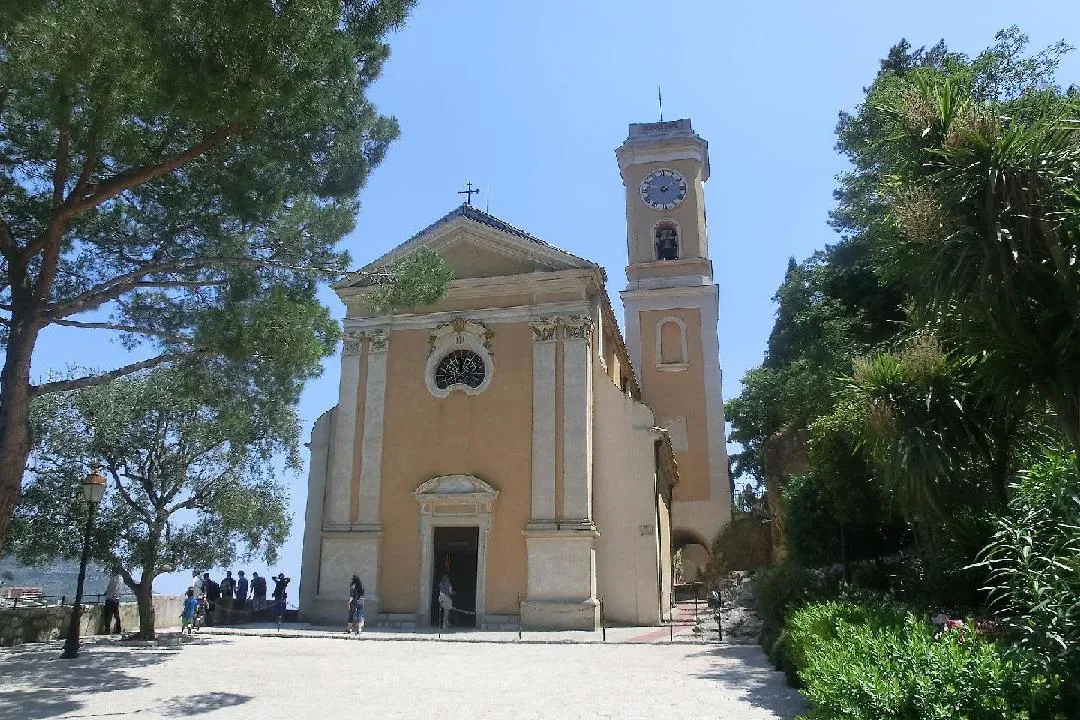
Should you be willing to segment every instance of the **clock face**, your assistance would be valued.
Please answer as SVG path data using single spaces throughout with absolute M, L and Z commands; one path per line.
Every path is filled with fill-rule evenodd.
M 686 197 L 687 189 L 686 181 L 678 171 L 667 169 L 661 169 L 648 174 L 643 180 L 640 187 L 640 194 L 643 201 L 653 209 L 662 210 L 670 210 L 681 204 Z

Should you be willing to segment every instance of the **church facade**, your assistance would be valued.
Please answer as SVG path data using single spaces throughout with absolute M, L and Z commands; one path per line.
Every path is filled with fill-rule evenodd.
M 709 170 L 707 145 L 686 120 L 634 125 L 616 155 L 627 193 L 628 285 L 621 295 L 625 313 L 626 340 L 618 328 L 601 266 L 557 248 L 466 203 L 334 287 L 346 305 L 338 405 L 318 419 L 313 432 L 300 591 L 301 616 L 314 622 L 343 624 L 347 584 L 354 573 L 366 583 L 368 622 L 401 627 L 424 627 L 439 623 L 438 584 L 447 575 L 454 589 L 451 625 L 548 629 L 599 627 L 601 608 L 610 624 L 655 625 L 670 613 L 673 543 L 706 545 L 731 518 L 717 338 L 717 292 L 708 255 L 703 193 Z M 424 246 L 439 251 L 457 274 L 446 296 L 435 306 L 378 314 L 366 307 L 370 273 Z

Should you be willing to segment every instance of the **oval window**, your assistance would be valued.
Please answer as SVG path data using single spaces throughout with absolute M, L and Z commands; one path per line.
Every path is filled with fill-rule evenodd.
M 456 350 L 448 354 L 440 361 L 436 367 L 434 375 L 435 386 L 440 390 L 445 390 L 456 385 L 463 385 L 476 389 L 483 383 L 486 376 L 486 367 L 482 358 L 474 352 L 467 350 Z

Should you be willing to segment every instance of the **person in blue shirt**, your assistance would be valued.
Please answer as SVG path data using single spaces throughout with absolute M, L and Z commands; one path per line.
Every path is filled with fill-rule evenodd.
M 199 604 L 199 600 L 195 598 L 193 589 L 189 588 L 187 591 L 181 616 L 182 620 L 182 624 L 181 633 L 186 629 L 189 635 L 192 634 L 192 628 L 194 624 L 197 609 Z

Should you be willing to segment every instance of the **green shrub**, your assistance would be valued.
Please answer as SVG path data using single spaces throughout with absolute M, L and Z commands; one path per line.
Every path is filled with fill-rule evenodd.
M 1029 651 L 1046 672 L 1058 674 L 1065 679 L 1063 691 L 1069 710 L 1080 717 L 1080 479 L 1075 453 L 1050 453 L 1022 473 L 1007 515 L 999 520 L 998 531 L 982 554 L 982 565 L 990 569 L 991 596 L 995 606 L 1006 617 L 1022 648 Z
M 758 570 L 753 576 L 752 585 L 762 623 L 762 631 L 759 640 L 766 652 L 771 654 L 782 630 L 787 614 L 797 607 L 808 602 L 836 597 L 839 591 L 840 571 L 806 569 L 790 563 L 786 563 Z
M 862 604 L 840 601 L 810 604 L 794 612 L 788 623 L 790 661 L 796 665 L 803 691 L 814 707 L 808 717 L 821 720 L 855 720 L 951 718 L 974 720 L 1004 720 L 1064 717 L 1053 713 L 1058 688 L 1043 675 L 1039 675 L 1027 656 L 1009 652 L 1006 647 L 970 633 L 948 633 L 936 641 L 932 627 L 895 603 L 881 602 Z

